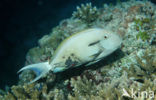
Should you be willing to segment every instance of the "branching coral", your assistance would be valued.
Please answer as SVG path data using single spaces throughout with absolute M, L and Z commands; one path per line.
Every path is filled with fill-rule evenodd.
M 119 78 L 117 78 L 111 82 L 102 82 L 99 84 L 98 85 L 94 83 L 95 82 L 91 80 L 93 79 L 88 79 L 84 76 L 85 77 L 77 77 L 77 79 L 71 79 L 70 83 L 73 88 L 73 92 L 72 93 L 68 95 L 68 99 L 71 100 L 98 100 L 96 99 L 101 100 L 116 100 L 114 99 L 121 100 L 127 100 L 122 97 L 122 88 L 128 89 L 128 86 L 133 83 L 132 82 L 131 80 L 128 80 L 126 72 L 125 73 L 124 75 Z
M 156 49 L 154 46 L 145 50 L 140 50 L 136 55 L 136 59 L 137 63 L 133 64 L 130 65 L 132 66 L 128 69 L 129 68 L 123 68 L 122 71 L 126 71 L 128 73 L 128 77 L 133 80 L 132 81 L 139 85 L 135 86 L 131 86 L 131 90 L 132 88 L 135 89 L 137 91 L 147 91 L 145 92 L 151 91 L 156 92 L 156 87 L 155 89 L 156 85 L 155 82 L 156 78 L 155 80 L 156 74 Z M 142 98 L 139 99 L 142 100 L 146 97 Z M 129 91 L 130 93 L 130 90 L 126 90 Z
M 83 4 L 82 3 L 80 8 L 78 5 L 77 9 L 78 10 L 72 13 L 74 14 L 72 14 L 74 18 L 77 18 L 88 23 L 90 23 L 96 20 L 99 15 L 99 13 L 96 7 L 92 7 L 91 3 L 87 3 L 86 5 Z
M 4 96 L 0 96 L 0 99 L 3 100 L 52 100 L 50 99 L 58 100 L 62 100 L 66 97 L 64 97 L 64 92 L 62 90 L 54 89 L 49 92 L 48 91 L 47 85 L 45 84 L 32 84 L 28 85 L 24 85 L 22 86 L 20 85 L 16 86 L 12 86 L 11 88 L 11 92 L 6 93 Z

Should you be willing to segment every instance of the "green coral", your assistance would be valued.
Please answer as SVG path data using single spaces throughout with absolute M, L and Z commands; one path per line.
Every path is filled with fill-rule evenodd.
M 150 37 L 147 32 L 143 31 L 145 32 L 141 32 L 141 31 L 137 34 L 136 38 L 137 37 L 138 40 L 139 38 L 143 40 L 144 41 L 149 39 Z
M 141 27 L 144 25 L 142 24 L 149 23 L 150 23 L 150 19 L 148 18 L 142 18 L 144 19 L 137 18 L 139 19 L 134 19 L 134 22 Z
M 151 21 L 149 18 L 144 18 L 140 19 L 142 18 L 135 19 L 137 18 L 134 19 L 136 30 L 138 31 L 138 35 L 137 33 L 136 38 L 139 39 L 139 38 L 144 41 L 151 39 L 150 38 L 149 31 L 148 32 L 147 29 L 149 30 L 150 29 L 150 28 L 149 24 L 150 26 L 151 24 L 150 25 Z

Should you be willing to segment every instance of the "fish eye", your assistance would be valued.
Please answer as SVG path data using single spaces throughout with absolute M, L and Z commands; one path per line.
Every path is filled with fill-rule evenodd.
M 109 37 L 105 36 L 104 35 L 104 39 L 107 39 Z

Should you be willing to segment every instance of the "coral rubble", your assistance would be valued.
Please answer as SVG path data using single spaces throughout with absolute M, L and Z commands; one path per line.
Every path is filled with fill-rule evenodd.
M 98 9 L 96 7 L 92 7 L 91 3 L 85 4 L 87 5 L 82 4 L 81 7 L 77 7 L 77 11 L 73 13 L 73 15 L 71 18 L 63 20 L 59 25 L 52 29 L 51 33 L 41 38 L 38 42 L 38 46 L 33 48 L 28 51 L 26 58 L 26 65 L 29 64 L 41 62 L 46 61 L 52 58 L 54 52 L 61 41 L 68 37 L 76 32 L 83 30 L 90 27 L 96 27 L 107 28 L 119 34 L 123 39 L 123 43 L 120 50 L 118 50 L 114 53 L 108 57 L 101 61 L 88 67 L 82 66 L 83 67 L 68 70 L 65 72 L 59 73 L 54 75 L 51 71 L 42 79 L 32 84 L 27 84 L 27 82 L 31 80 L 35 77 L 33 72 L 29 71 L 25 71 L 21 73 L 18 84 L 13 86 L 7 91 L 0 90 L 0 100 L 65 100 L 134 100 L 132 99 L 141 100 L 146 100 L 144 99 L 152 100 L 156 100 L 156 9 L 156 5 L 155 5 L 149 1 L 139 1 L 131 0 L 129 1 L 116 3 L 118 4 L 114 6 L 110 6 L 106 4 L 102 7 Z M 127 91 L 128 95 L 123 95 L 123 91 Z M 135 94 L 132 95 L 131 91 L 135 91 Z M 75 71 L 75 73 L 71 73 L 71 71 Z M 146 91 L 145 93 L 141 91 Z

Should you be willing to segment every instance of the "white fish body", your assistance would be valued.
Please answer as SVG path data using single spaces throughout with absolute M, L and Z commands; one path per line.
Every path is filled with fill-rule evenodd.
M 71 67 L 79 66 L 80 65 L 85 64 L 89 65 L 94 63 L 98 61 L 102 58 L 110 54 L 118 48 L 119 48 L 120 44 L 121 44 L 122 40 L 117 34 L 113 33 L 110 31 L 98 28 L 91 28 L 77 33 L 64 40 L 59 46 L 55 52 L 53 58 L 52 56 L 52 60 L 50 62 L 46 62 L 34 64 L 26 66 L 19 70 L 19 72 L 20 72 L 27 69 L 33 70 L 36 74 L 37 76 L 34 80 L 29 83 L 31 83 L 36 81 L 51 70 L 55 73 L 58 72 L 60 72 Z

